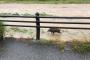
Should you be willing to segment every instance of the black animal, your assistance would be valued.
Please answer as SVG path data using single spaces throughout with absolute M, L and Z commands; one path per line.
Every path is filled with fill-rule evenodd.
M 57 28 L 51 27 L 53 28 L 49 28 L 48 32 L 51 32 L 53 35 L 56 31 L 57 33 L 61 33 L 61 32 L 59 28 Z

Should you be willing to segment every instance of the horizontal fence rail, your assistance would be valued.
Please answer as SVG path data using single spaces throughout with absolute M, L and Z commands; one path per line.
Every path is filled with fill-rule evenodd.
M 58 24 L 90 24 L 90 22 L 52 22 L 42 21 L 38 22 L 41 23 L 45 23 Z M 12 20 L 0 20 L 0 21 L 7 22 L 18 22 L 31 23 L 36 23 L 36 21 L 24 21 Z
M 39 16 L 39 13 L 36 13 L 35 16 L 0 16 L 0 18 L 35 18 L 35 21 L 26 21 L 12 20 L 7 20 L 1 19 L 0 21 L 5 22 L 14 22 L 27 23 L 35 23 L 36 25 L 37 26 L 27 25 L 19 25 L 15 24 L 15 25 L 4 24 L 3 26 L 11 26 L 24 27 L 35 27 L 36 29 L 36 39 L 39 40 L 40 40 L 40 28 L 55 28 L 68 29 L 82 29 L 89 30 L 90 28 L 90 27 L 72 27 L 74 26 L 70 27 L 63 27 L 59 26 L 61 27 L 54 26 L 56 27 L 52 26 L 43 26 L 39 25 L 42 23 L 55 24 L 73 24 L 86 25 L 90 25 L 90 22 L 56 22 L 50 21 L 52 22 L 48 21 L 40 21 L 40 18 L 55 19 L 90 19 L 90 17 L 52 17 L 44 16 L 46 17 Z
M 46 26 L 31 26 L 19 25 L 5 25 L 7 24 L 3 25 L 4 26 L 10 26 L 23 27 L 33 27 L 46 28 L 55 28 L 68 29 L 80 29 L 89 30 L 90 28 L 80 27 L 58 27 Z
M 45 17 L 41 16 L 37 17 L 40 18 L 50 18 L 63 19 L 90 19 L 90 17 L 54 17 L 48 16 L 50 17 L 46 16 Z M 12 17 L 21 18 L 36 18 L 36 16 L 0 16 L 1 17 L 3 17 L 6 18 L 4 17 L 8 18 Z
M 7 22 L 19 22 L 30 23 L 36 23 L 36 21 L 24 21 L 12 20 L 0 20 L 0 21 Z

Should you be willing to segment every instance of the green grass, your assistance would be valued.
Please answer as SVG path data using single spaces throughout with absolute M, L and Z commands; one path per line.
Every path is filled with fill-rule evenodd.
M 33 16 L 35 15 L 31 15 L 30 13 L 27 13 L 21 14 L 17 12 L 15 13 L 10 13 L 6 12 L 8 13 L 0 13 L 0 15 L 9 16 Z
M 15 32 L 27 33 L 28 31 L 29 30 L 22 28 L 24 29 L 21 29 L 16 27 L 12 28 L 14 27 L 9 28 Z
M 51 40 L 41 39 L 40 41 L 39 39 L 39 44 L 42 45 L 48 45 L 46 46 L 52 45 L 56 46 L 61 52 L 64 52 L 65 44 L 65 42 L 61 41 L 57 40 L 59 41 L 55 40 Z
M 32 29 L 28 29 L 22 28 L 23 29 L 16 27 L 11 27 L 8 29 L 7 27 L 6 32 L 10 32 L 13 31 L 14 33 L 18 33 L 29 34 L 29 35 L 33 34 L 33 33 Z
M 66 4 L 70 3 L 68 4 L 77 3 L 75 4 L 82 3 L 90 3 L 90 0 L 0 0 L 0 3 L 38 3 L 41 4 L 41 3 L 45 4 L 43 3 L 47 4 L 45 3 L 50 4 L 57 4 L 62 3 Z
M 41 17 L 42 16 L 54 16 L 55 18 L 55 16 L 44 12 L 43 13 L 39 13 Z
M 89 53 L 90 53 L 90 42 L 80 41 L 76 41 L 78 40 L 72 42 L 72 50 L 75 52 L 84 54 Z
M 89 53 L 90 53 L 90 35 L 88 30 L 88 32 L 84 32 L 86 31 L 84 30 L 85 31 L 81 30 L 79 31 L 80 35 L 81 36 L 77 37 L 74 35 L 74 37 L 71 37 L 72 39 L 71 43 L 72 42 L 71 44 L 72 46 L 72 50 L 75 52 L 84 54 Z M 87 33 L 88 33 L 88 34 L 87 35 Z
M 17 12 L 15 13 L 10 13 L 6 12 L 8 13 L 0 13 L 1 16 L 36 16 L 34 15 L 33 15 L 29 13 L 25 13 L 21 14 Z M 39 13 L 41 17 L 42 16 L 55 16 L 44 12 L 43 13 Z

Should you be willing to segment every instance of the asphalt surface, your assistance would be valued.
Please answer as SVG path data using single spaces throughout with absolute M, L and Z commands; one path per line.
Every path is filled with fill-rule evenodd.
M 90 54 L 85 55 L 76 53 L 73 53 L 73 52 L 69 50 L 65 50 L 64 52 L 60 52 L 58 48 L 57 50 L 57 47 L 53 45 L 48 46 L 46 45 L 42 45 L 35 43 L 28 43 L 19 41 L 15 41 L 17 40 L 13 38 L 6 38 L 5 41 L 4 41 L 0 43 L 0 49 L 1 47 L 0 52 L 0 60 L 90 60 Z

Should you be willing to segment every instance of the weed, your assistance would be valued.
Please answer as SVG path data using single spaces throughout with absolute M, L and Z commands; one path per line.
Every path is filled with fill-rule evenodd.
M 89 53 L 90 51 L 90 42 L 80 41 L 75 40 L 73 41 L 72 42 L 72 50 L 79 53 Z
M 59 50 L 63 52 L 64 51 L 65 43 L 66 42 L 54 40 L 48 40 L 42 39 L 38 42 L 42 45 L 49 45 L 47 46 L 52 45 L 53 45 L 57 47 Z

